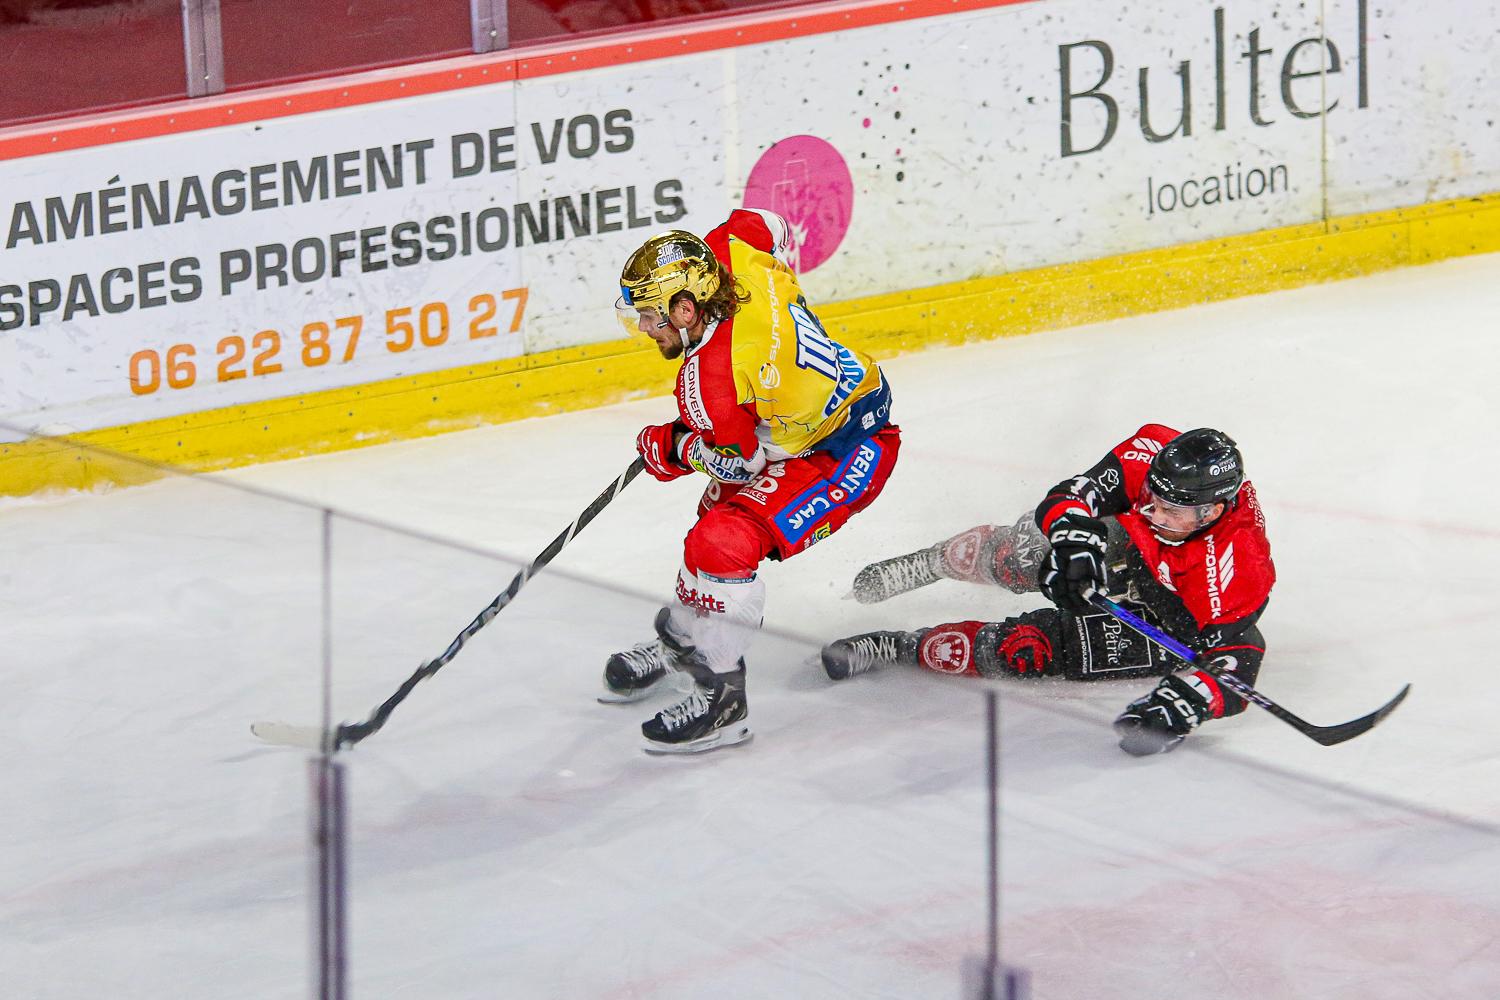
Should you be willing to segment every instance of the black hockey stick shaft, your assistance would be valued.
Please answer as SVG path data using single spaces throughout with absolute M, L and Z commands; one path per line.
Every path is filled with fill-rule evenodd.
M 1386 705 L 1367 715 L 1335 726 L 1318 726 L 1304 720 L 1261 693 L 1232 672 L 1217 667 L 1189 647 L 1094 590 L 1089 595 L 1089 602 L 1103 610 L 1195 668 L 1209 674 L 1236 695 L 1258 706 L 1320 744 L 1328 747 L 1352 739 L 1371 729 L 1397 708 L 1409 693 L 1410 684 L 1405 685 Z
M 433 675 L 454 658 L 470 638 L 488 623 L 513 600 L 529 579 L 545 566 L 627 486 L 644 468 L 644 461 L 638 457 L 618 478 L 587 506 L 581 514 L 561 533 L 525 568 L 518 573 L 506 589 L 501 593 L 464 628 L 441 655 L 426 662 L 413 674 L 363 722 L 339 724 L 332 740 L 334 750 L 352 746 L 381 729 L 393 711 L 421 681 Z

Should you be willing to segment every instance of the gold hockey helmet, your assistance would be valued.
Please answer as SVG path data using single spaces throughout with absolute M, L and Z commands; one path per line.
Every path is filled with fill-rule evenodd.
M 669 311 L 672 297 L 680 292 L 687 292 L 700 304 L 712 296 L 720 284 L 718 264 L 710 248 L 702 239 L 686 231 L 672 230 L 651 237 L 627 259 L 621 274 L 621 305 L 636 311 L 654 309 L 664 318 Z

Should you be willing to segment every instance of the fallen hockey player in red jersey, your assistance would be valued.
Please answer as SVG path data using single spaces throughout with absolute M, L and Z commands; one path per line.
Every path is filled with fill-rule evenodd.
M 1087 601 L 1092 590 L 1104 593 L 1253 686 L 1265 652 L 1258 623 L 1276 578 L 1262 513 L 1235 442 L 1220 431 L 1202 428 L 1184 433 L 1150 423 L 1108 453 L 1088 471 L 1054 486 L 1034 511 L 1008 527 L 979 526 L 923 550 L 867 566 L 855 577 L 855 598 L 870 604 L 943 579 L 1000 585 L 1018 594 L 1039 590 L 1056 605 L 997 622 L 961 621 L 908 632 L 876 632 L 838 640 L 824 647 L 821 658 L 828 675 L 837 681 L 884 664 L 903 663 L 943 673 L 989 677 L 1059 676 L 1082 681 L 1164 675 L 1153 691 L 1131 702 L 1113 723 L 1124 751 L 1139 756 L 1170 751 L 1203 721 L 1239 714 L 1247 705 L 1205 672 L 1170 673 L 1182 664 Z
M 691 692 L 641 725 L 647 751 L 658 753 L 703 752 L 749 739 L 744 655 L 762 618 L 767 589 L 757 570 L 763 559 L 787 560 L 835 532 L 879 495 L 899 455 L 900 431 L 890 420 L 891 391 L 873 357 L 830 340 L 803 296 L 795 272 L 784 262 L 789 236 L 786 221 L 772 212 L 740 209 L 704 239 L 680 230 L 653 237 L 626 260 L 617 309 L 626 328 L 652 337 L 664 358 L 683 358 L 677 379 L 675 420 L 642 429 L 636 443 L 648 473 L 663 481 L 701 472 L 709 481 L 685 541 L 675 600 L 655 616 L 656 637 L 608 658 L 604 675 L 607 702 L 635 702 L 667 681 L 690 680 Z

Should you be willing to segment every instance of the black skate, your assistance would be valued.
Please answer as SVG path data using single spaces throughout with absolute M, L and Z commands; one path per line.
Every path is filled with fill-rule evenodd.
M 886 631 L 868 633 L 835 641 L 823 647 L 821 654 L 822 665 L 831 680 L 841 680 L 868 671 L 874 667 L 898 664 L 916 665 L 918 661 L 918 649 L 923 632 Z
M 748 724 L 748 705 L 745 693 L 745 666 L 740 660 L 739 668 L 732 673 L 710 674 L 697 663 L 687 667 L 701 678 L 684 701 L 666 708 L 642 724 L 645 752 L 656 754 L 680 754 L 699 753 L 733 745 L 749 740 L 752 734 Z
M 857 574 L 853 584 L 853 595 L 858 602 L 864 604 L 878 603 L 900 594 L 926 586 L 941 579 L 940 564 L 942 543 L 927 548 L 867 565 Z
M 678 673 L 684 660 L 693 649 L 675 640 L 666 629 L 670 611 L 664 607 L 658 612 L 654 625 L 659 637 L 610 656 L 604 672 L 605 693 L 597 699 L 603 704 L 620 704 L 637 702 L 662 689 L 681 690 L 684 685 L 678 682 L 689 680 Z

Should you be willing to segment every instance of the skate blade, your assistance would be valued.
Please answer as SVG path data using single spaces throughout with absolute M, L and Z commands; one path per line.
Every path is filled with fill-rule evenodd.
M 695 740 L 677 744 L 658 743 L 647 740 L 643 742 L 642 748 L 648 755 L 661 756 L 699 754 L 748 742 L 753 738 L 753 733 L 745 722 L 739 722 Z
M 604 693 L 598 695 L 596 699 L 598 703 L 608 705 L 617 705 L 632 704 L 648 698 L 655 689 L 654 685 L 652 688 L 643 689 L 635 692 L 623 693 L 608 690 Z
M 656 696 L 667 694 L 686 694 L 692 687 L 692 678 L 680 673 L 674 673 L 666 676 L 651 686 L 632 692 L 617 692 L 605 686 L 605 692 L 597 696 L 596 701 L 601 704 L 612 705 L 632 704 Z

